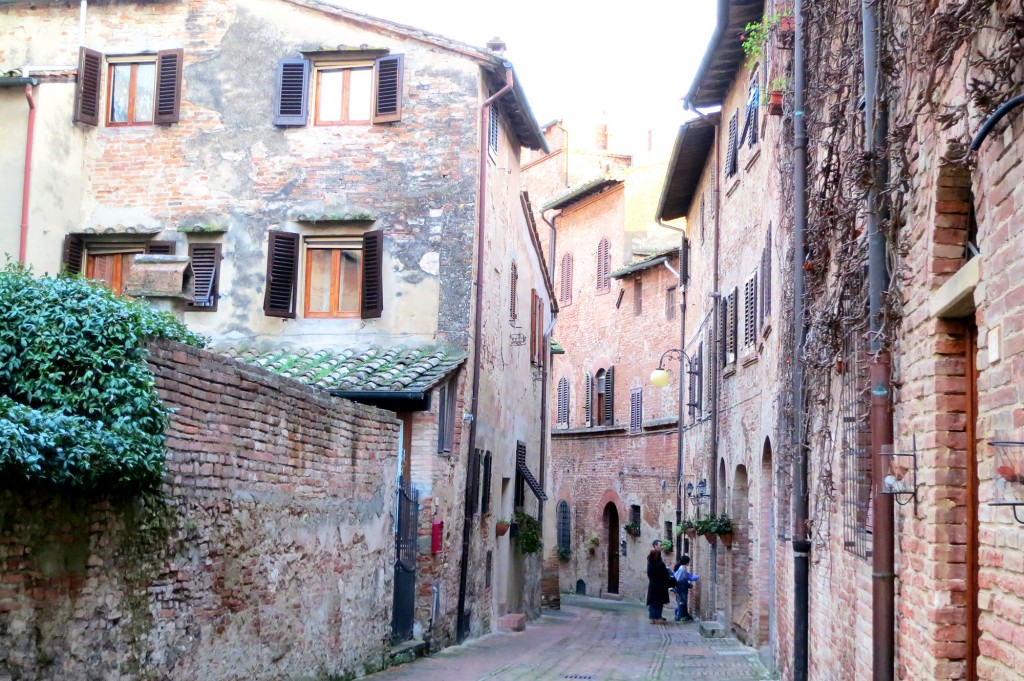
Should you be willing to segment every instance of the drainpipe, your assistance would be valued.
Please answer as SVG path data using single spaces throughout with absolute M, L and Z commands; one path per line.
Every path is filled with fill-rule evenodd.
M 808 680 L 809 652 L 809 554 L 812 546 L 808 538 L 809 499 L 808 494 L 808 448 L 805 436 L 803 349 L 805 341 L 804 282 L 805 239 L 807 217 L 807 139 L 805 113 L 805 70 L 803 1 L 795 0 L 794 79 L 794 238 L 793 268 L 794 276 L 793 313 L 794 335 L 793 376 L 793 423 L 795 434 L 792 543 L 794 558 L 794 620 L 793 681 L 804 681 Z
M 19 263 L 25 263 L 26 257 L 29 220 L 29 211 L 32 157 L 36 108 L 33 93 L 33 84 L 30 80 L 25 86 L 25 95 L 29 107 L 23 181 L 22 211 L 21 216 L 19 250 Z
M 890 286 L 886 260 L 887 238 L 881 227 L 889 217 L 883 190 L 888 181 L 887 147 L 888 113 L 879 65 L 881 53 L 878 37 L 880 18 L 876 1 L 862 0 L 866 132 L 865 143 L 872 165 L 872 183 L 867 199 L 869 311 L 871 364 L 870 369 L 871 391 L 871 455 L 873 474 L 872 621 L 874 681 L 891 681 L 894 677 L 895 638 L 894 547 L 894 496 L 882 493 L 884 474 L 881 450 L 893 442 L 893 408 L 891 400 L 891 360 L 883 340 L 883 297 Z
M 512 89 L 514 84 L 511 64 L 504 62 L 506 81 L 505 86 L 483 102 L 480 112 L 479 141 L 479 181 L 478 214 L 474 314 L 473 359 L 473 370 L 470 407 L 469 411 L 471 415 L 469 438 L 469 453 L 476 449 L 477 439 L 478 407 L 480 387 L 482 337 L 483 285 L 486 214 L 487 142 L 489 111 L 491 104 Z M 472 530 L 471 523 L 465 518 L 463 525 L 458 604 L 457 639 L 461 643 L 468 633 L 464 616 L 466 600 L 469 555 Z M 471 471 L 467 467 L 466 490 Z
M 718 495 L 717 476 L 717 467 L 719 452 L 719 385 L 720 359 L 725 349 L 716 347 L 720 340 L 720 238 L 720 215 L 721 211 L 720 198 L 720 127 L 687 100 L 686 108 L 699 116 L 707 123 L 713 126 L 715 131 L 713 143 L 714 153 L 714 171 L 712 189 L 714 212 L 713 237 L 713 273 L 712 290 L 713 308 L 712 333 L 715 345 L 708 349 L 713 355 L 711 365 L 711 428 L 712 454 L 708 479 L 710 483 L 710 512 L 716 512 Z M 717 604 L 717 562 L 718 542 L 711 543 L 711 613 L 715 613 Z

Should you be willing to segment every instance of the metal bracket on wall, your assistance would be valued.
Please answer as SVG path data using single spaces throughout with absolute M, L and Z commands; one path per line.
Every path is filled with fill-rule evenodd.
M 883 446 L 881 454 L 882 460 L 889 459 L 889 469 L 883 480 L 883 493 L 894 495 L 896 504 L 904 506 L 913 501 L 915 516 L 917 512 L 917 491 L 920 485 L 917 481 L 917 466 L 916 433 L 912 441 L 912 451 L 903 453 L 894 452 L 891 445 Z
M 995 448 L 994 474 L 996 495 L 995 500 L 990 502 L 990 506 L 1007 506 L 1013 509 L 1014 519 L 1020 524 L 1024 525 L 1024 519 L 1019 514 L 1019 509 L 1024 509 L 1024 441 L 989 441 L 990 446 Z

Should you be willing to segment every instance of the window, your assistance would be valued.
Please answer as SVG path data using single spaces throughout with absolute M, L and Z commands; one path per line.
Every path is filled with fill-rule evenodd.
M 756 273 L 749 277 L 745 283 L 744 290 L 744 348 L 750 348 L 755 344 L 757 337 L 757 276 Z
M 593 415 L 593 375 L 588 371 L 585 372 L 584 391 L 584 395 L 585 427 L 590 427 L 594 424 Z
M 68 235 L 65 240 L 63 258 L 63 269 L 69 275 L 84 273 L 87 278 L 100 281 L 108 288 L 118 295 L 123 295 L 128 277 L 136 255 L 141 254 L 153 254 L 174 255 L 176 243 L 168 241 L 161 241 L 126 243 L 88 242 L 82 237 L 77 235 Z
M 569 551 L 571 538 L 570 528 L 570 511 L 569 506 L 566 500 L 560 500 L 557 506 L 556 514 L 557 534 L 557 546 L 560 551 Z
M 568 426 L 569 418 L 569 387 L 568 380 L 564 377 L 559 380 L 557 391 L 557 424 Z
M 359 317 L 361 308 L 362 239 L 358 237 L 344 238 L 334 238 L 306 237 L 305 242 L 305 318 L 330 318 Z
M 499 135 L 499 113 L 496 105 L 492 103 L 489 107 L 488 138 L 488 151 L 492 158 L 496 157 L 498 151 Z
M 454 377 L 438 389 L 438 452 L 449 453 L 453 450 L 456 420 L 457 392 L 457 383 Z
M 561 275 L 559 297 L 559 301 L 563 306 L 571 304 L 572 300 L 572 296 L 573 258 L 571 253 L 567 253 L 563 255 L 561 266 Z
M 510 324 L 515 325 L 518 318 L 518 305 L 517 300 L 518 294 L 517 290 L 518 286 L 518 273 L 516 264 L 513 260 L 510 267 L 509 283 L 510 291 L 510 297 L 509 318 Z
M 726 322 L 726 349 L 729 363 L 735 363 L 737 355 L 738 325 L 738 291 L 735 287 L 728 293 L 728 314 Z
M 761 294 L 760 317 L 760 328 L 763 332 L 767 319 L 771 313 L 772 242 L 772 225 L 769 223 L 765 246 L 762 254 L 761 265 Z
M 665 314 L 667 320 L 674 320 L 676 317 L 677 304 L 676 300 L 677 286 L 671 286 L 666 289 L 665 300 Z
M 641 315 L 643 310 L 643 294 L 642 279 L 638 277 L 634 279 L 633 296 L 634 315 L 637 316 Z
M 219 267 L 221 259 L 221 244 L 189 244 L 188 251 L 194 276 L 194 301 L 187 306 L 189 310 L 198 311 L 216 311 L 219 294 Z
M 632 388 L 630 398 L 630 433 L 638 433 L 642 431 L 643 411 L 643 399 L 642 388 Z
M 695 419 L 701 414 L 702 406 L 703 376 L 703 343 L 700 343 L 696 354 L 694 355 L 687 371 L 688 375 L 688 379 L 689 400 L 687 404 L 688 409 L 691 419 Z
M 745 119 L 743 131 L 737 146 L 741 147 L 746 140 L 751 149 L 759 142 L 758 131 L 758 114 L 760 94 L 758 70 L 755 68 L 748 89 L 748 98 L 745 107 Z
M 610 367 L 606 370 L 602 369 L 598 371 L 595 377 L 596 381 L 596 406 L 597 416 L 596 418 L 598 425 L 605 425 L 609 426 L 614 425 L 614 367 Z
M 596 288 L 599 293 L 606 293 L 610 291 L 610 241 L 606 238 L 601 238 L 597 249 Z
M 357 235 L 326 237 L 309 237 L 305 238 L 304 315 L 310 318 L 380 318 L 383 310 L 383 231 L 376 230 Z M 265 315 L 293 319 L 296 315 L 296 297 L 299 275 L 300 235 L 274 230 L 269 233 L 268 256 L 264 306 Z
M 596 384 L 596 397 L 597 425 L 604 425 L 605 401 L 605 371 L 601 369 L 595 374 Z
M 492 470 L 492 455 L 489 450 L 484 454 L 483 461 L 483 483 L 481 507 L 481 513 L 486 515 L 490 512 L 491 504 Z
M 467 464 L 468 469 L 467 474 L 467 486 L 465 504 L 465 515 L 468 517 L 476 516 L 480 508 L 480 495 L 481 469 L 483 458 L 483 452 L 479 449 L 473 449 L 469 457 Z
M 726 152 L 726 158 L 725 173 L 727 178 L 735 175 L 738 171 L 738 109 L 732 116 L 729 123 L 729 127 L 728 146 Z
M 183 49 L 172 49 L 145 56 L 107 56 L 107 101 L 104 121 L 109 127 L 133 126 L 176 123 L 179 119 L 183 58 Z M 101 88 L 104 54 L 82 47 L 80 52 L 73 121 L 98 126 L 101 112 Z
M 531 337 L 530 341 L 531 347 L 531 363 L 536 366 L 540 367 L 544 366 L 547 353 L 545 348 L 544 319 L 544 300 L 538 294 L 534 288 L 531 292 Z
M 388 55 L 374 58 L 374 53 L 368 52 L 341 59 L 335 54 L 330 57 L 322 56 L 313 60 L 302 58 L 288 58 L 278 61 L 274 107 L 274 124 L 280 126 L 306 126 L 308 117 L 308 110 L 312 104 L 315 125 L 379 124 L 401 120 L 404 61 L 403 55 Z M 313 82 L 313 94 L 308 92 Z
M 871 556 L 872 538 L 868 515 L 870 506 L 873 474 L 870 447 L 870 400 L 869 351 L 866 340 L 867 324 L 867 294 L 864 277 L 852 277 L 844 283 L 840 299 L 840 325 L 842 336 L 839 361 L 837 367 L 841 375 L 840 409 L 842 468 L 842 508 L 845 549 L 861 557 Z
M 366 62 L 344 62 L 340 63 L 320 62 L 315 63 L 315 95 L 314 124 L 319 125 L 367 124 L 371 122 L 373 61 Z
M 642 520 L 641 511 L 641 505 L 630 505 L 630 522 L 634 524 L 638 527 L 640 526 Z

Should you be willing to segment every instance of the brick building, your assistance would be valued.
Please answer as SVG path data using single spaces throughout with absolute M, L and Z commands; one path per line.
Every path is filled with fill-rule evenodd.
M 1022 360 L 1022 299 L 1011 254 L 1020 252 L 1020 114 L 1016 109 L 971 151 L 968 146 L 991 114 L 1020 90 L 1018 10 L 1009 3 L 934 3 L 923 22 L 915 7 L 888 7 L 881 17 L 882 98 L 888 105 L 888 181 L 881 199 L 892 220 L 884 223 L 889 290 L 882 297 L 880 334 L 869 333 L 868 234 L 872 232 L 865 203 L 872 175 L 857 164 L 863 158 L 866 114 L 863 100 L 849 94 L 863 91 L 862 3 L 844 1 L 804 3 L 809 192 L 806 259 L 797 264 L 806 289 L 803 348 L 794 348 L 793 34 L 792 5 L 780 2 L 722 0 L 711 45 L 687 95 L 689 106 L 721 109 L 682 126 L 663 191 L 659 215 L 664 219 L 685 217 L 690 245 L 687 346 L 715 346 L 715 365 L 704 364 L 708 420 L 687 430 L 687 461 L 702 462 L 697 473 L 714 483 L 710 506 L 733 516 L 732 547 L 695 540 L 698 570 L 710 576 L 697 593 L 701 615 L 730 627 L 764 654 L 788 679 L 799 660 L 794 561 L 798 481 L 791 466 L 806 442 L 808 470 L 809 609 L 806 677 L 813 679 L 1017 679 L 1024 664 L 1016 639 L 1024 622 L 1024 560 L 1014 513 L 1021 486 L 1024 397 L 1018 387 Z M 879 528 L 891 534 L 895 592 L 893 622 L 876 616 L 886 608 L 886 570 L 877 563 L 887 545 Z M 743 53 L 749 23 L 763 20 L 764 41 Z M 873 451 L 871 428 L 884 430 L 890 413 L 892 444 Z M 791 395 L 798 365 L 804 373 L 805 404 L 795 408 Z M 871 394 L 891 397 L 891 409 L 871 413 Z M 778 109 L 766 91 L 790 91 Z M 870 381 L 872 367 L 882 366 L 880 392 Z M 894 528 L 877 523 L 880 513 L 892 513 Z M 895 632 L 894 646 L 886 647 L 888 632 Z
M 399 413 L 402 480 L 419 494 L 416 595 L 411 632 L 438 645 L 490 630 L 500 614 L 539 612 L 539 559 L 521 556 L 508 537 L 496 538 L 491 525 L 517 508 L 541 516 L 547 435 L 542 426 L 548 356 L 545 343 L 556 307 L 539 234 L 519 180 L 520 147 L 547 148 L 513 68 L 501 54 L 312 0 L 167 1 L 99 4 L 78 12 L 58 3 L 5 3 L 0 10 L 0 72 L 0 109 L 9 122 L 0 168 L 23 181 L 0 188 L 0 248 L 44 272 L 66 267 L 172 311 L 226 353 L 259 357 L 287 376 L 304 367 L 308 381 L 338 394 Z

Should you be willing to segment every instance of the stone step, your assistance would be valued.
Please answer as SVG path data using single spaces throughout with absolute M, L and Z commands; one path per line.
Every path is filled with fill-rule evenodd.
M 715 621 L 702 621 L 699 626 L 699 631 L 701 636 L 707 638 L 725 638 L 726 632 L 724 625 Z
M 426 655 L 428 651 L 426 641 L 414 639 L 412 640 L 396 644 L 391 647 L 389 656 L 390 666 L 394 666 L 413 661 L 418 658 Z
M 605 592 L 601 594 L 600 598 L 605 600 L 618 601 L 622 602 L 623 598 L 620 594 L 610 593 Z
M 525 614 L 519 613 L 511 613 L 499 617 L 497 622 L 499 631 L 505 631 L 520 632 L 525 630 L 526 622 L 526 618 Z

